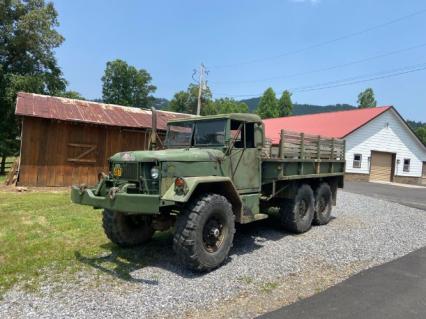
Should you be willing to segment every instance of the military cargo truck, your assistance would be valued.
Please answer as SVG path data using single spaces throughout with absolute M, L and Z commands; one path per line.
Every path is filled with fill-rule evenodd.
M 344 167 L 344 141 L 335 139 L 329 139 L 282 130 L 278 145 L 273 145 L 265 137 L 264 122 L 255 114 L 226 114 L 169 121 L 163 150 L 120 152 L 109 159 L 109 173 L 99 173 L 99 183 L 93 188 L 82 185 L 72 187 L 71 196 L 73 202 L 103 209 L 103 226 L 106 236 L 117 245 L 124 247 L 142 245 L 152 238 L 155 231 L 165 231 L 172 228 L 174 232 L 173 246 L 180 262 L 193 270 L 206 271 L 216 268 L 226 260 L 233 242 L 236 223 L 245 224 L 267 218 L 274 211 L 279 210 L 280 222 L 285 231 L 300 233 L 308 231 L 312 224 L 323 225 L 329 223 L 331 210 L 336 201 L 337 189 L 343 187 Z M 153 149 L 156 145 L 155 121 L 153 121 Z

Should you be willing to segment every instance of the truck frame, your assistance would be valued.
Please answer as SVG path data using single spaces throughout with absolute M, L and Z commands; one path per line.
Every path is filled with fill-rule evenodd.
M 345 166 L 345 144 L 343 140 L 326 138 L 281 130 L 279 143 L 275 145 L 265 138 L 264 124 L 257 115 L 239 113 L 189 118 L 170 121 L 164 143 L 165 149 L 157 150 L 155 110 L 153 110 L 153 131 L 151 143 L 153 150 L 143 151 L 121 152 L 109 158 L 109 174 L 99 173 L 97 186 L 91 188 L 84 185 L 72 186 L 71 198 L 74 203 L 92 206 L 103 210 L 103 227 L 108 238 L 117 245 L 124 247 L 142 245 L 152 238 L 155 231 L 174 229 L 173 247 L 181 263 L 196 271 L 209 271 L 221 265 L 226 259 L 232 246 L 236 223 L 244 224 L 267 218 L 278 209 L 282 227 L 286 232 L 301 233 L 308 231 L 312 224 L 323 225 L 329 223 L 332 206 L 336 204 L 337 189 L 343 187 Z

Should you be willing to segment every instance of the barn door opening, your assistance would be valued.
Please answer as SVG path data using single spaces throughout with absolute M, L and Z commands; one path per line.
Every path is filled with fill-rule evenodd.
M 370 181 L 381 181 L 390 182 L 393 180 L 394 170 L 395 154 L 391 153 L 373 151 L 371 152 L 370 173 Z

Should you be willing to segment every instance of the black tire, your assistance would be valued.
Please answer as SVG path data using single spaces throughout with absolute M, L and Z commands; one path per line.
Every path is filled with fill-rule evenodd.
M 297 233 L 303 233 L 307 231 L 311 228 L 312 222 L 314 215 L 314 195 L 312 190 L 310 186 L 306 184 L 302 184 L 298 189 L 294 200 L 286 200 L 281 206 L 280 212 L 281 222 L 282 227 L 286 230 L 290 232 Z
M 189 202 L 180 216 L 178 216 L 176 224 L 176 230 L 173 241 L 173 247 L 180 262 L 187 267 L 196 271 L 208 271 L 218 267 L 226 260 L 233 243 L 233 239 L 235 231 L 235 220 L 231 205 L 227 199 L 223 196 L 215 194 L 203 194 L 203 195 Z
M 314 217 L 313 224 L 318 225 L 324 225 L 328 223 L 331 218 L 332 204 L 332 193 L 330 187 L 327 183 L 322 183 L 315 191 L 315 213 Z
M 150 216 L 138 215 L 127 215 L 123 213 L 105 209 L 103 212 L 103 219 L 102 219 L 104 231 L 107 237 L 114 243 L 122 247 L 130 247 L 139 245 L 149 241 L 152 237 L 155 231 L 152 227 L 152 220 Z

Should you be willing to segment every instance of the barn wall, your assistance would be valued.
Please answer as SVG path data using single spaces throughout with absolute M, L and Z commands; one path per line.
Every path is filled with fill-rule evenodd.
M 426 161 L 426 153 L 425 149 L 405 126 L 401 120 L 392 109 L 390 109 L 362 127 L 346 137 L 346 173 L 369 174 L 370 169 L 368 159 L 371 155 L 371 150 L 375 151 L 396 153 L 396 158 L 400 163 L 395 165 L 394 171 L 396 175 L 407 177 L 414 177 L 419 178 L 422 174 L 422 167 L 423 161 Z M 361 168 L 353 168 L 353 162 L 354 154 L 362 154 L 362 159 Z M 404 158 L 410 159 L 410 172 L 403 172 L 403 162 Z
M 67 122 L 25 117 L 23 121 L 23 128 L 21 152 L 21 164 L 18 184 L 28 186 L 67 186 L 84 183 L 90 185 L 96 184 L 99 171 L 108 171 L 107 161 L 110 156 L 118 152 L 145 149 L 147 148 L 148 136 L 145 130 L 128 130 L 117 127 L 78 124 Z

